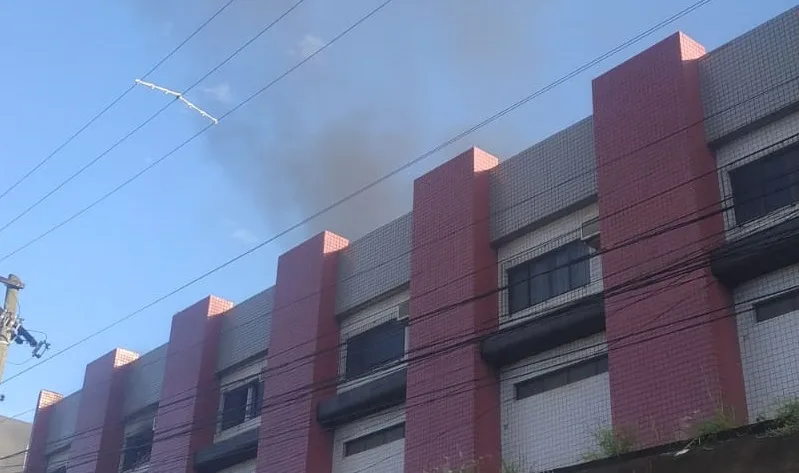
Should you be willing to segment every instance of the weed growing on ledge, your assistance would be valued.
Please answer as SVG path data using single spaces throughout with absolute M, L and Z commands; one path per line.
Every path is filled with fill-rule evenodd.
M 786 402 L 776 409 L 776 415 L 774 419 L 775 427 L 769 430 L 768 434 L 772 436 L 785 436 L 799 433 L 799 397 Z
M 722 406 L 714 411 L 713 415 L 709 418 L 697 423 L 695 427 L 695 437 L 700 442 L 712 441 L 716 438 L 718 434 L 724 431 L 729 430 L 737 426 L 735 415 L 731 409 L 726 409 Z
M 609 457 L 615 457 L 633 451 L 635 447 L 635 437 L 629 430 L 623 429 L 614 429 L 609 427 L 607 428 L 599 429 L 594 435 L 598 451 L 590 452 L 583 455 L 583 461 L 591 461 Z

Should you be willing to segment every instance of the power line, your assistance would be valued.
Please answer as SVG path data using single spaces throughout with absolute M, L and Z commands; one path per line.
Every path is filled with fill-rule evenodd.
M 774 291 L 768 294 L 761 295 L 710 311 L 700 313 L 656 327 L 648 329 L 644 332 L 638 332 L 602 343 L 595 345 L 582 346 L 571 351 L 557 354 L 547 358 L 543 358 L 530 361 L 528 365 L 539 364 L 560 358 L 568 358 L 569 355 L 582 352 L 589 352 L 594 348 L 602 348 L 606 345 L 609 350 L 612 343 L 618 343 L 630 338 L 635 338 L 624 345 L 613 348 L 617 349 L 649 342 L 655 339 L 675 334 L 730 317 L 736 317 L 737 313 L 733 310 L 731 314 L 726 314 L 710 320 L 702 320 L 690 325 L 683 325 L 687 322 L 707 316 L 719 311 L 753 302 L 771 298 L 790 292 L 792 289 Z M 164 432 L 171 435 L 155 440 L 160 441 L 168 440 L 175 437 L 172 435 L 182 435 L 205 428 L 211 427 L 213 425 L 197 426 L 189 423 L 172 427 Z M 567 366 L 579 362 L 581 359 L 570 359 L 557 364 L 545 366 L 540 372 L 548 372 L 561 366 Z M 450 391 L 457 384 L 425 393 L 418 397 L 426 397 L 437 392 Z M 509 380 L 536 377 L 536 372 L 510 376 Z M 682 325 L 674 330 L 666 332 L 658 332 L 661 328 L 674 326 L 675 325 Z M 287 401 L 281 400 L 271 404 L 277 408 L 285 407 Z M 467 384 L 466 392 L 472 389 L 469 385 L 474 381 L 487 378 L 476 378 L 472 380 L 467 380 L 462 384 Z M 409 363 L 421 360 L 430 356 L 430 354 L 425 354 L 416 359 L 411 359 Z M 25 453 L 26 451 L 17 452 L 5 457 L 0 458 L 2 460 Z M 173 434 L 173 430 L 191 426 L 189 430 Z M 636 338 L 648 332 L 657 332 L 647 338 Z M 476 337 L 468 342 L 471 343 L 479 342 L 480 337 Z M 75 438 L 80 435 L 85 435 L 89 432 L 75 433 Z M 266 412 L 269 406 L 265 404 L 261 412 Z M 590 353 L 586 358 L 594 357 L 598 353 Z M 417 405 L 423 405 L 433 401 L 427 400 Z M 301 400 L 303 396 L 293 398 L 296 402 Z M 85 454 L 93 458 L 95 452 Z M 446 397 L 457 394 L 447 392 Z M 215 419 L 213 426 L 219 420 Z M 76 466 L 84 463 L 69 465 Z M 453 349 L 447 346 L 446 350 Z M 88 461 L 94 461 L 95 457 Z M 281 432 L 282 435 L 288 432 Z
M 85 124 L 70 136 L 54 150 L 16 181 L 8 188 L 0 194 L 0 200 L 20 185 L 58 153 L 93 124 L 107 112 L 121 101 L 135 88 L 135 84 L 129 87 L 110 102 Z M 143 75 L 144 78 L 148 77 L 175 54 L 209 24 L 231 5 L 236 0 L 228 0 L 225 4 L 201 24 L 186 38 L 162 58 Z
M 193 89 L 212 74 L 235 57 L 249 45 L 268 31 L 302 4 L 306 0 L 298 0 L 296 3 L 270 23 L 209 71 L 187 89 L 181 96 L 177 96 L 141 123 L 128 132 L 98 155 L 53 188 L 6 223 L 0 229 L 1 233 L 52 196 L 69 183 L 82 174 L 123 143 L 158 117 L 175 102 L 181 100 L 184 95 Z M 145 171 L 153 167 L 148 165 Z M 202 133 L 209 128 L 202 128 Z M 229 0 L 228 5 L 234 0 Z M 137 178 L 142 173 L 136 174 Z M 136 81 L 131 88 L 135 87 Z
M 443 145 L 439 146 L 375 181 L 339 200 L 258 245 L 204 274 L 192 280 L 133 313 L 59 352 L 59 354 L 117 325 L 123 321 L 175 294 L 259 249 L 267 244 L 338 206 L 410 166 L 424 159 L 450 143 L 454 142 L 521 106 L 539 95 L 631 45 L 711 1 L 712 0 L 701 0 L 658 24 L 564 77 L 489 118 L 451 139 Z M 211 125 L 208 125 L 147 167 L 77 213 L 0 259 L 2 261 L 37 241 L 78 217 L 118 191 L 209 129 Z M 283 78 L 323 51 L 328 47 L 389 4 L 392 0 L 387 0 L 381 4 L 330 41 L 280 76 L 247 98 L 220 118 L 220 121 L 246 104 Z

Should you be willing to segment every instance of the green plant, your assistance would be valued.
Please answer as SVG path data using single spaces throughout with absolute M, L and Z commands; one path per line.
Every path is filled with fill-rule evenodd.
M 635 437 L 633 433 L 627 429 L 601 428 L 594 435 L 598 451 L 589 452 L 583 455 L 583 460 L 587 461 L 591 461 L 609 457 L 615 457 L 632 451 L 635 447 Z
M 798 398 L 787 401 L 776 409 L 776 414 L 774 419 L 775 427 L 769 430 L 769 434 L 775 436 L 784 436 L 799 433 L 799 398 Z
M 719 433 L 736 427 L 737 423 L 734 413 L 731 409 L 727 409 L 720 407 L 714 411 L 712 416 L 695 424 L 695 437 L 700 441 L 711 441 L 715 439 Z

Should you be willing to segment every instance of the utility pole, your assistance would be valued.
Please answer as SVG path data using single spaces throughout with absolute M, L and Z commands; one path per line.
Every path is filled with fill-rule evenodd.
M 18 276 L 11 274 L 6 278 L 0 276 L 0 282 L 6 286 L 5 300 L 4 305 L 0 314 L 0 381 L 2 381 L 3 373 L 10 343 L 16 336 L 17 327 L 18 305 L 19 290 L 23 289 L 24 285 Z
M 0 310 L 0 381 L 2 381 L 6 360 L 11 342 L 21 345 L 28 344 L 32 349 L 32 356 L 40 359 L 50 346 L 46 339 L 38 342 L 23 325 L 23 320 L 19 316 L 19 306 L 18 301 L 19 291 L 25 287 L 23 283 L 18 276 L 11 274 L 7 277 L 0 276 L 0 283 L 6 286 L 4 306 Z M 4 396 L 0 393 L 0 401 L 4 400 Z

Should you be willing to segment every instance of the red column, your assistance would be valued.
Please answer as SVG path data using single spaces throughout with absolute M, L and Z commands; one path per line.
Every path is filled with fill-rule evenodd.
M 704 48 L 683 34 L 675 34 L 596 79 L 593 84 L 594 120 L 602 246 L 610 251 L 602 255 L 606 291 L 664 269 L 678 260 L 696 262 L 708 253 L 709 247 L 723 240 L 723 221 L 718 210 L 720 197 L 714 157 L 705 140 L 697 60 L 704 55 Z M 641 290 L 611 294 L 606 300 L 613 424 L 635 429 L 642 445 L 664 442 L 685 434 L 685 427 L 712 414 L 721 405 L 744 421 L 747 415 L 735 322 L 730 307 L 731 295 L 715 280 L 707 266 L 692 270 L 685 262 Z M 674 230 L 613 250 L 625 242 L 660 226 Z M 692 224 L 691 219 L 706 215 L 713 215 Z
M 320 400 L 334 393 L 337 373 L 339 330 L 335 318 L 335 289 L 338 252 L 349 244 L 347 240 L 330 232 L 324 232 L 287 252 L 279 258 L 276 285 L 271 337 L 267 359 L 268 373 L 265 380 L 264 407 L 259 441 L 257 471 L 264 473 L 324 473 L 332 471 L 332 435 L 321 428 L 315 419 L 316 407 Z
M 68 473 L 92 473 L 118 470 L 124 430 L 123 419 L 123 404 L 127 371 L 125 366 L 138 358 L 138 354 L 122 349 L 117 348 L 87 365 L 77 414 L 74 438 L 70 444 Z
M 28 449 L 27 457 L 25 461 L 24 473 L 45 473 L 47 468 L 46 447 L 51 410 L 51 406 L 63 399 L 63 395 L 53 392 L 42 390 L 39 394 Z
M 498 325 L 496 252 L 490 247 L 489 190 L 488 171 L 498 163 L 496 158 L 475 147 L 414 181 L 413 209 L 410 334 L 411 361 L 409 365 L 406 409 L 405 472 L 415 473 L 443 466 L 447 458 L 481 462 L 481 472 L 498 473 L 501 454 L 499 420 L 500 407 L 498 379 L 480 357 L 478 343 L 468 343 L 443 353 L 427 355 L 432 351 L 470 339 Z
M 219 340 L 221 317 L 216 317 L 233 306 L 232 302 L 213 296 L 209 296 L 177 314 L 173 317 L 160 401 L 157 413 L 149 473 L 194 473 L 193 460 L 196 451 L 213 443 L 218 410 L 219 386 L 215 371 Z

